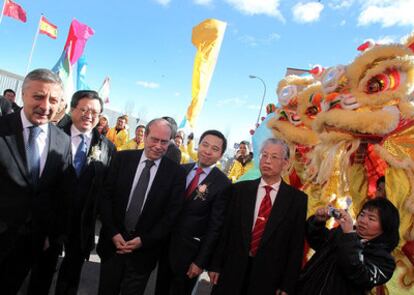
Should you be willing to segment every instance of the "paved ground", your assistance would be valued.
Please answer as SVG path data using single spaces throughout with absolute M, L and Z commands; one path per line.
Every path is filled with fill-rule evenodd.
M 97 294 L 98 283 L 99 273 L 99 263 L 95 262 L 86 262 L 83 268 L 81 281 L 79 290 L 78 295 L 92 295 Z M 208 277 L 206 273 L 203 273 L 200 281 L 193 295 L 209 295 L 211 290 L 211 286 L 208 282 Z M 151 275 L 145 293 L 145 295 L 153 295 L 154 293 L 155 283 L 156 277 L 155 272 Z M 26 284 L 24 284 L 18 295 L 26 295 Z M 54 291 L 55 280 L 56 282 L 56 276 L 50 289 Z M 51 290 L 50 295 L 52 295 L 55 293 Z
M 80 288 L 77 295 L 93 295 L 97 294 L 98 287 L 99 281 L 99 270 L 100 260 L 97 254 L 93 252 L 90 258 L 90 261 L 85 263 L 83 268 L 81 277 Z M 209 295 L 211 291 L 211 287 L 208 281 L 208 277 L 206 273 L 203 273 L 195 291 L 194 290 L 193 295 Z M 151 276 L 148 283 L 145 293 L 145 295 L 152 295 L 154 294 L 156 275 L 156 271 L 154 271 Z M 27 286 L 27 279 L 21 289 L 18 295 L 25 295 Z M 54 290 L 56 279 L 56 274 L 53 283 L 51 289 Z M 96 232 L 97 233 L 99 232 L 98 227 L 100 227 L 98 224 Z M 49 295 L 53 295 L 55 292 L 51 291 Z M 97 241 L 98 236 L 95 236 Z

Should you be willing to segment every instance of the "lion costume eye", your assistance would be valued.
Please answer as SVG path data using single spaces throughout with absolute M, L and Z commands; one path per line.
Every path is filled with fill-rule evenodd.
M 340 65 L 337 66 L 329 68 L 323 76 L 322 79 L 322 85 L 325 93 L 329 93 L 335 91 L 335 90 L 340 84 L 341 79 L 345 72 L 345 70 L 344 66 Z
M 305 113 L 307 116 L 311 117 L 315 116 L 319 113 L 319 109 L 315 106 L 310 106 L 312 107 L 308 107 Z
M 297 95 L 297 87 L 293 85 L 289 85 L 284 87 L 279 91 L 278 96 L 279 101 L 282 106 L 288 106 L 289 104 L 293 104 L 295 103 L 295 99 Z
M 400 84 L 400 74 L 398 70 L 394 69 L 389 69 L 384 72 L 373 77 L 368 81 L 366 86 L 365 93 L 370 94 L 378 93 L 381 92 L 389 90 L 395 90 Z

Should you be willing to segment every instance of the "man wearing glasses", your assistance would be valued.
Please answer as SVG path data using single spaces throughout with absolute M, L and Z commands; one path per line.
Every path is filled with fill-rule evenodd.
M 172 128 L 169 122 L 161 118 L 152 120 L 147 124 L 144 135 L 144 149 L 120 151 L 115 156 L 110 165 L 101 200 L 101 218 L 103 226 L 100 235 L 97 251 L 101 258 L 100 280 L 98 294 L 143 294 L 149 277 L 159 258 L 161 249 L 170 233 L 184 202 L 185 170 L 176 163 L 164 156 L 170 143 Z
M 233 185 L 233 189 L 222 235 L 210 266 L 209 276 L 214 286 L 212 294 L 243 294 L 247 295 L 260 294 L 274 294 L 279 295 L 294 294 L 294 287 L 300 271 L 303 252 L 305 223 L 307 207 L 307 196 L 303 193 L 285 183 L 281 178 L 282 171 L 288 166 L 289 148 L 282 140 L 271 138 L 264 142 L 261 149 L 260 166 L 262 177 L 256 180 L 240 182 Z

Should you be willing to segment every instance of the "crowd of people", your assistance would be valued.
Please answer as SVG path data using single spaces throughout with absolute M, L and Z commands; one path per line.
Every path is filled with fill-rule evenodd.
M 270 138 L 262 142 L 258 166 L 262 176 L 258 179 L 236 182 L 252 165 L 252 153 L 247 142 L 240 142 L 238 154 L 227 176 L 217 164 L 227 149 L 227 138 L 219 130 L 207 130 L 201 134 L 195 150 L 193 134 L 186 136 L 171 117 L 159 117 L 136 127 L 135 137 L 129 140 L 127 116 L 118 117 L 115 127 L 110 128 L 106 117 L 102 115 L 104 103 L 94 90 L 81 90 L 73 94 L 70 104 L 70 117 L 61 113 L 63 88 L 60 78 L 49 70 L 37 69 L 26 75 L 22 88 L 23 107 L 14 107 L 7 96 L 1 98 L 0 137 L 0 294 L 16 294 L 30 271 L 28 294 L 49 294 L 59 255 L 65 253 L 57 275 L 55 294 L 77 294 L 82 267 L 95 245 L 94 234 L 97 217 L 102 224 L 96 250 L 101 259 L 98 294 L 143 294 L 150 275 L 158 263 L 155 294 L 191 295 L 200 273 L 207 271 L 213 286 L 212 294 L 279 295 L 306 294 L 367 294 L 372 288 L 388 281 L 393 274 L 395 263 L 391 253 L 399 241 L 399 212 L 387 198 L 377 198 L 365 203 L 354 222 L 345 209 L 320 208 L 306 221 L 308 195 L 283 181 L 282 174 L 289 164 L 289 147 L 282 139 Z M 303 268 L 305 239 L 316 252 Z M 324 225 L 329 218 L 334 218 L 338 226 L 330 231 Z

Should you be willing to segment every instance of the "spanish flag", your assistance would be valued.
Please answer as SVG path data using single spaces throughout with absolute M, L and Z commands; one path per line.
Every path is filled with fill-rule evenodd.
M 39 29 L 39 33 L 44 34 L 54 39 L 58 38 L 57 37 L 57 26 L 56 26 L 51 23 L 43 16 L 42 16 L 40 20 Z
M 227 24 L 224 22 L 214 19 L 207 19 L 193 28 L 192 35 L 192 43 L 197 49 L 193 67 L 192 86 L 192 100 L 187 110 L 186 117 L 192 129 L 195 127 L 195 122 L 203 106 L 214 70 Z

